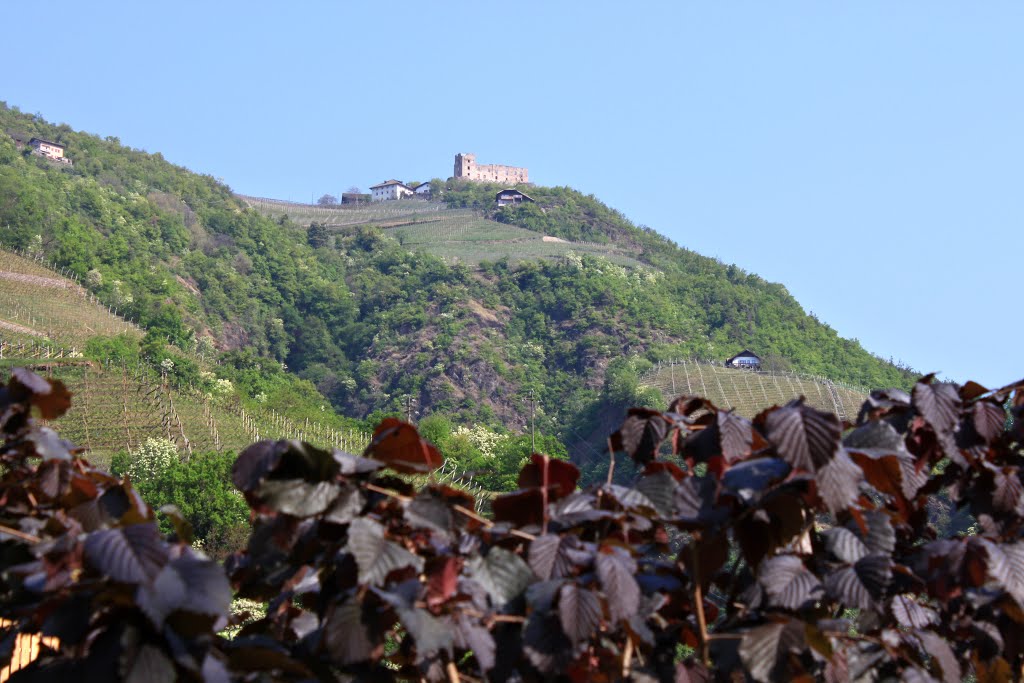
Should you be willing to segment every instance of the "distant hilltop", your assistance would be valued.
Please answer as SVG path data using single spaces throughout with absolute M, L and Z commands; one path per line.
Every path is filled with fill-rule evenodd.
M 460 153 L 455 155 L 454 172 L 454 177 L 473 181 L 488 182 L 510 185 L 529 182 L 527 168 L 492 164 L 477 164 L 475 154 L 469 153 Z

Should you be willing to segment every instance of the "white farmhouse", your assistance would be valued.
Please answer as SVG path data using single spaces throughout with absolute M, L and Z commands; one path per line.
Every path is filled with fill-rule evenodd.
M 414 188 L 414 192 L 417 197 L 421 197 L 428 198 L 431 196 L 431 186 L 429 182 L 424 182 L 419 184 Z
M 58 143 L 40 138 L 32 137 L 28 144 L 33 148 L 33 154 L 44 157 L 49 160 L 71 165 L 71 160 L 64 156 L 66 147 Z
M 400 199 L 414 195 L 414 190 L 399 181 L 392 179 L 371 187 L 370 189 L 372 194 L 371 201 L 377 202 Z

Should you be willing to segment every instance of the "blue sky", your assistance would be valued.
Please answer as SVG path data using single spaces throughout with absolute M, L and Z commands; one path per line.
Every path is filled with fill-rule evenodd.
M 1019 285 L 1024 209 L 1024 2 L 699 3 L 611 2 L 426 3 L 38 2 L 23 5 L 18 30 L 7 30 L 0 50 L 8 67 L 0 71 L 0 98 L 22 109 L 156 153 L 186 167 L 221 178 L 241 193 L 299 200 L 391 179 L 416 180 L 450 176 L 455 152 L 475 152 L 480 162 L 527 166 L 537 184 L 568 185 L 591 194 L 689 248 L 783 283 L 807 310 L 874 353 L 955 379 L 1002 385 L 1024 375 L 1024 326 Z M 55 38 L 42 37 L 35 25 L 56 31 Z

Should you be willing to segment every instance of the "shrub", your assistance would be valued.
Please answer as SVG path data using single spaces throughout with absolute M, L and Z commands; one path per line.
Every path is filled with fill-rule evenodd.
M 666 412 L 634 407 L 611 438 L 608 480 L 578 491 L 575 465 L 535 453 L 518 473 L 517 490 L 492 500 L 493 520 L 479 516 L 466 492 L 433 483 L 418 489 L 401 476 L 439 468 L 441 454 L 410 425 L 388 417 L 361 458 L 290 441 L 260 442 L 243 451 L 232 466 L 232 480 L 243 494 L 255 521 L 248 545 L 225 563 L 237 596 L 268 606 L 229 641 L 212 638 L 227 613 L 229 597 L 222 573 L 182 544 L 169 544 L 155 533 L 152 511 L 138 500 L 131 485 L 93 470 L 50 431 L 26 419 L 32 406 L 50 421 L 67 407 L 66 391 L 20 370 L 4 393 L 3 518 L 0 530 L 0 614 L 18 631 L 60 636 L 60 650 L 42 649 L 28 673 L 114 675 L 140 667 L 148 678 L 432 680 L 863 680 L 1019 681 L 1024 652 L 1018 640 L 1024 609 L 1024 428 L 1024 380 L 996 391 L 921 379 L 911 391 L 874 391 L 853 425 L 797 401 L 768 409 L 751 421 L 696 397 L 679 397 Z M 939 493 L 972 521 L 965 533 L 938 530 L 930 521 L 930 501 Z M 612 484 L 612 470 L 626 459 L 640 472 L 629 486 Z M 1005 402 L 1017 420 L 1008 428 Z

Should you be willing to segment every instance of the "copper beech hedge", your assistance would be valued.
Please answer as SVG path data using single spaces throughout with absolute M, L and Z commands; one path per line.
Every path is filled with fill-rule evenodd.
M 32 414 L 53 421 L 71 404 L 64 386 L 19 369 L 0 393 L 3 476 L 0 507 L 0 617 L 17 625 L 2 634 L 0 659 L 9 658 L 18 632 L 56 637 L 13 680 L 251 680 L 606 681 L 809 680 L 1001 681 L 1020 680 L 1024 658 L 1024 486 L 1021 481 L 1023 381 L 992 392 L 972 382 L 960 387 L 925 377 L 908 392 L 873 392 L 853 425 L 797 401 L 766 410 L 751 421 L 695 397 L 679 397 L 666 412 L 634 408 L 609 440 L 610 458 L 636 460 L 641 474 L 627 486 L 612 481 L 579 491 L 576 466 L 535 453 L 519 475 L 519 490 L 493 498 L 491 516 L 481 516 L 467 493 L 435 482 L 417 489 L 397 473 L 426 473 L 441 464 L 440 454 L 408 423 L 386 419 L 361 457 L 289 441 L 255 443 L 238 456 L 232 478 L 253 511 L 249 546 L 220 566 L 190 547 L 188 525 L 170 508 L 177 535 L 161 537 L 152 511 L 127 482 L 100 471 Z M 229 613 L 233 595 L 261 601 L 269 608 L 258 620 Z M 939 522 L 942 511 L 969 521 L 966 534 Z M 246 623 L 231 640 L 218 635 L 230 623 Z

